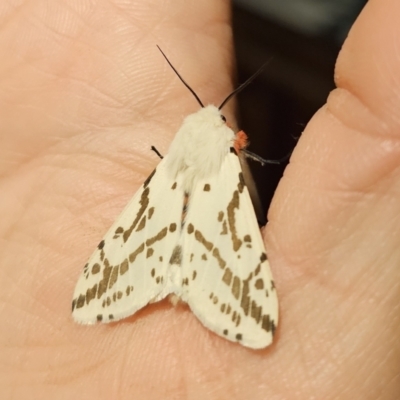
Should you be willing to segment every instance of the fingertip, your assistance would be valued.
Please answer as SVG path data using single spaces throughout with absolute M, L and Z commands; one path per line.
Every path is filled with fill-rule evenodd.
M 398 22 L 400 13 L 400 2 L 396 0 L 373 0 L 368 2 L 353 26 L 344 44 L 337 61 L 335 75 L 335 81 L 339 90 L 334 92 L 330 97 L 328 104 L 333 112 L 346 119 L 347 124 L 358 130 L 391 134 L 397 133 L 399 124 L 398 114 L 400 86 L 400 59 L 398 50 L 400 45 L 400 26 Z M 348 108 L 352 109 L 352 115 L 347 114 Z

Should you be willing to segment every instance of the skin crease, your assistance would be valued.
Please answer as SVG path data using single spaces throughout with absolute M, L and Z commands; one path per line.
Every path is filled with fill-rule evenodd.
M 232 32 L 229 22 L 229 1 L 195 1 L 22 1 L 9 1 L 0 3 L 0 195 L 0 392 L 3 399 L 275 399 L 398 399 L 400 394 L 399 361 L 400 248 L 400 55 L 400 3 L 396 0 L 370 0 L 352 29 L 339 57 L 335 74 L 338 88 L 330 94 L 326 105 L 317 112 L 300 139 L 271 206 L 265 239 L 280 300 L 280 322 L 274 345 L 262 351 L 252 351 L 219 338 L 205 329 L 184 306 L 172 307 L 168 302 L 152 305 L 135 316 L 117 324 L 86 327 L 73 324 L 70 314 L 71 294 L 84 263 L 110 225 L 159 160 L 148 148 L 153 144 L 164 154 L 184 116 L 198 109 L 195 101 L 175 76 L 154 45 L 159 44 L 176 67 L 204 101 L 219 104 L 231 89 Z M 224 114 L 232 121 L 232 102 Z

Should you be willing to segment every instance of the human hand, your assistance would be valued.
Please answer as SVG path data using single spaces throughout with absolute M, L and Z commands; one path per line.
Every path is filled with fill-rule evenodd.
M 398 393 L 399 281 L 397 171 L 400 150 L 397 132 L 398 84 L 398 18 L 400 7 L 395 0 L 371 1 L 354 28 L 339 59 L 337 75 L 338 90 L 332 93 L 325 108 L 317 113 L 300 140 L 271 207 L 265 241 L 281 300 L 281 316 L 275 343 L 264 351 L 253 351 L 226 341 L 207 331 L 185 307 L 173 308 L 166 302 L 151 305 L 133 317 L 115 324 L 85 327 L 74 324 L 70 315 L 72 291 L 84 263 L 107 229 L 159 160 L 149 149 L 152 144 L 164 153 L 184 116 L 196 110 L 198 106 L 161 57 L 154 44 L 159 44 L 180 72 L 204 101 L 218 104 L 231 90 L 231 36 L 228 1 L 176 2 L 126 2 L 68 3 L 53 0 L 51 6 L 35 1 L 0 11 L 0 29 L 2 127 L 0 141 L 2 239 L 0 253 L 1 312 L 0 335 L 0 392 L 5 399 L 161 399 L 274 399 L 377 399 L 394 399 Z M 225 115 L 232 120 L 228 103 Z

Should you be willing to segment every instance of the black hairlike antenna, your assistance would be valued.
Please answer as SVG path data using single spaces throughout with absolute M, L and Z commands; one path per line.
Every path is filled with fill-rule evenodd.
M 218 108 L 220 111 L 223 107 L 233 96 L 237 94 L 250 84 L 255 78 L 261 74 L 265 68 L 269 61 L 267 61 L 261 66 L 257 72 L 256 72 L 249 78 L 243 83 L 240 85 L 232 92 L 228 95 Z
M 204 108 L 204 106 L 197 94 L 195 92 L 186 82 L 181 76 L 168 59 L 164 53 L 158 45 L 157 46 L 157 47 L 170 66 L 182 82 L 190 91 L 194 96 L 202 108 Z

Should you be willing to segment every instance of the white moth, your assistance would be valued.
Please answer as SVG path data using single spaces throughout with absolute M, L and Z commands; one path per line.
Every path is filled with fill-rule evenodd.
M 242 131 L 236 134 L 228 127 L 220 110 L 226 101 L 219 108 L 209 105 L 186 117 L 172 142 L 168 153 L 138 191 L 104 237 L 84 268 L 75 289 L 72 306 L 73 317 L 76 322 L 86 324 L 115 321 L 130 316 L 149 303 L 160 301 L 169 295 L 176 296 L 188 305 L 201 322 L 212 331 L 229 340 L 254 349 L 264 348 L 272 342 L 278 319 L 278 301 L 263 242 L 248 190 L 245 184 L 238 155 L 243 151 L 246 137 Z

